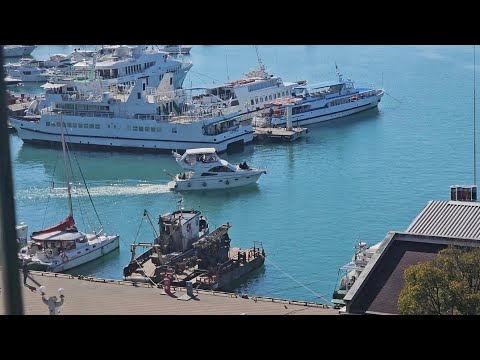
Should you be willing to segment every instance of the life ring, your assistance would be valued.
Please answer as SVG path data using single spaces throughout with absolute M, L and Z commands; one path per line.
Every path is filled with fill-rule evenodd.
M 67 255 L 65 254 L 67 253 L 63 253 L 61 256 L 63 264 L 64 263 L 66 263 L 69 259 Z
M 187 226 L 187 231 L 190 232 L 191 230 L 191 223 L 188 223 Z
M 227 185 L 229 185 L 230 181 L 229 183 L 229 180 L 226 180 L 225 183 Z

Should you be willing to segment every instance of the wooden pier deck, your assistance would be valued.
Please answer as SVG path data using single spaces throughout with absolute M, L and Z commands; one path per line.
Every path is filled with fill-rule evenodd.
M 27 284 L 32 288 L 22 285 L 24 313 L 30 315 L 48 315 L 48 308 L 42 301 L 38 287 L 43 284 L 46 288 L 46 297 L 58 296 L 57 290 L 63 287 L 65 296 L 64 304 L 60 308 L 60 315 L 131 315 L 135 314 L 140 315 L 195 315 L 292 315 L 337 315 L 339 311 L 314 303 L 259 297 L 243 298 L 235 294 L 200 290 L 194 292 L 196 296 L 188 301 L 181 301 L 187 291 L 183 288 L 172 288 L 174 295 L 164 295 L 163 290 L 147 284 L 135 284 L 131 282 L 86 277 L 82 279 L 70 275 L 31 271 Z M 4 294 L 0 294 L 0 314 L 5 315 Z M 4 291 L 2 273 L 0 268 L 0 293 Z
M 295 140 L 307 133 L 309 131 L 305 128 L 297 127 L 292 128 L 290 131 L 285 128 L 273 128 L 254 127 L 254 141 L 269 141 L 290 142 Z

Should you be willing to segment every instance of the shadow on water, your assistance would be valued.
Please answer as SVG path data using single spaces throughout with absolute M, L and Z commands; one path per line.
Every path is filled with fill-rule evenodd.
M 223 189 L 201 190 L 186 191 L 182 192 L 176 192 L 180 195 L 186 200 L 193 203 L 200 200 L 207 198 L 214 198 L 218 200 L 228 200 L 240 196 L 253 197 L 260 192 L 258 183 L 255 183 L 247 185 L 241 186 L 235 188 Z
M 354 125 L 358 123 L 362 123 L 376 120 L 379 116 L 380 112 L 377 106 L 373 108 L 368 109 L 361 112 L 350 115 L 332 120 L 322 122 L 308 126 L 310 130 L 314 130 L 322 128 L 331 128 L 340 129 Z
M 80 275 L 84 275 L 84 276 L 98 272 L 99 269 L 104 269 L 107 267 L 111 266 L 119 261 L 120 257 L 120 252 L 119 247 L 109 253 L 89 262 L 66 271 L 65 273 L 76 276 Z
M 85 177 L 87 182 L 97 180 L 115 180 L 134 179 L 154 181 L 165 181 L 170 180 L 170 176 L 161 169 L 165 169 L 170 172 L 178 172 L 178 167 L 172 155 L 144 153 L 127 153 L 103 152 L 80 150 L 70 151 L 70 157 L 75 165 L 78 162 Z M 51 148 L 24 143 L 19 150 L 15 159 L 17 163 L 25 165 L 44 165 L 45 173 L 50 177 L 54 177 L 57 181 L 63 179 L 62 153 L 61 148 Z

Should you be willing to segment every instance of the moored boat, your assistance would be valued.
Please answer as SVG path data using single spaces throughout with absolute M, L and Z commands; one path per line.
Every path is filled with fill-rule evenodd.
M 228 288 L 232 283 L 262 266 L 266 255 L 261 242 L 254 242 L 254 246 L 248 249 L 230 248 L 231 239 L 227 233 L 231 226 L 228 222 L 220 226 L 212 232 L 208 232 L 208 223 L 198 210 L 185 211 L 181 208 L 171 214 L 166 214 L 159 217 L 160 233 L 155 239 L 153 243 L 140 243 L 131 245 L 132 257 L 130 262 L 123 270 L 124 280 L 146 282 L 156 285 L 163 285 L 164 289 L 168 289 L 170 285 L 177 286 L 192 286 L 196 288 L 213 290 Z M 139 256 L 136 256 L 135 251 L 138 246 L 149 248 Z
M 61 272 L 75 267 L 103 256 L 119 247 L 119 235 L 108 235 L 101 230 L 90 233 L 86 233 L 78 230 L 73 215 L 73 208 L 69 170 L 69 163 L 64 138 L 62 121 L 61 126 L 61 135 L 65 170 L 66 188 L 68 199 L 69 214 L 64 220 L 52 226 L 35 231 L 31 235 L 27 245 L 21 248 L 18 255 L 20 260 L 26 262 L 29 269 L 56 272 Z
M 376 244 L 372 246 L 368 247 L 366 242 L 360 241 L 355 245 L 355 252 L 350 262 L 339 268 L 338 275 L 337 284 L 334 290 L 332 298 L 332 303 L 337 307 L 341 307 L 345 305 L 343 298 L 353 285 L 360 275 L 372 257 L 378 250 L 382 242 Z
M 263 127 L 282 127 L 286 125 L 287 121 L 288 111 L 291 111 L 292 121 L 293 126 L 306 126 L 350 115 L 376 107 L 381 100 L 384 94 L 384 90 L 380 89 L 366 88 L 359 88 L 355 87 L 354 83 L 351 79 L 344 80 L 341 74 L 337 70 L 338 80 L 307 86 L 298 86 L 293 89 L 290 97 L 279 99 L 270 103 L 261 113 L 256 115 L 253 119 L 254 126 Z
M 242 146 L 253 141 L 253 129 L 250 121 L 245 120 L 237 113 L 224 114 L 221 106 L 196 104 L 184 89 L 173 89 L 173 73 L 166 73 L 158 87 L 147 87 L 147 78 L 141 78 L 132 86 L 122 84 L 110 85 L 107 91 L 100 82 L 94 82 L 71 84 L 67 83 L 45 84 L 46 94 L 44 103 L 48 106 L 40 110 L 39 115 L 19 116 L 9 116 L 10 123 L 17 129 L 19 137 L 25 142 L 41 144 L 57 144 L 61 142 L 60 132 L 61 117 L 66 127 L 65 141 L 77 147 L 114 150 L 164 151 L 183 150 L 200 146 L 213 147 L 220 152 Z

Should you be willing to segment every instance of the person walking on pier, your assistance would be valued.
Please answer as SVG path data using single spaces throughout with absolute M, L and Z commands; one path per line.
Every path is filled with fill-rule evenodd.
M 29 274 L 28 271 L 27 261 L 24 259 L 22 262 L 23 281 L 23 283 L 26 287 L 27 283 L 27 279 Z

